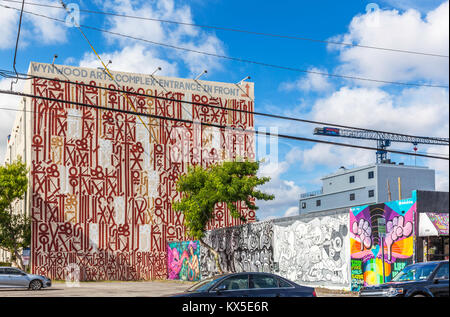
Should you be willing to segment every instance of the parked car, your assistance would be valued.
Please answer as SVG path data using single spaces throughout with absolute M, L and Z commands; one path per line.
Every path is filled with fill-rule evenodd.
M 440 297 L 449 296 L 449 260 L 445 261 L 438 261 L 419 263 L 408 265 L 393 278 L 390 282 L 381 285 L 362 287 L 358 296 L 364 297 L 366 296 L 379 297 Z
M 42 288 L 46 288 L 51 286 L 52 284 L 50 279 L 44 276 L 40 275 L 29 274 L 17 268 L 9 267 L 0 267 L 0 288 L 25 288 L 33 290 L 38 290 Z
M 302 286 L 274 274 L 253 272 L 244 272 L 242 273 L 230 273 L 207 278 L 199 282 L 188 289 L 183 293 L 172 295 L 172 297 L 317 297 L 314 288 Z

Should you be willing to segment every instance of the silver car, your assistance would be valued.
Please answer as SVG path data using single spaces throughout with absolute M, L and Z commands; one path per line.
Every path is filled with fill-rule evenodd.
M 39 275 L 30 274 L 26 273 L 19 269 L 10 267 L 0 267 L 0 288 L 25 288 L 33 290 L 37 290 L 51 286 L 51 280 L 45 276 Z

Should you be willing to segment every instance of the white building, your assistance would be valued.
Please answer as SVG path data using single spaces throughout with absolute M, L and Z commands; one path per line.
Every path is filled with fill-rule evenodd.
M 402 164 L 388 163 L 377 164 L 379 163 L 351 169 L 342 167 L 335 173 L 326 176 L 322 178 L 323 185 L 322 189 L 312 192 L 301 194 L 299 205 L 300 214 L 342 208 L 346 208 L 368 204 L 374 204 L 394 200 L 410 198 L 412 190 L 418 190 L 435 191 L 435 171 L 427 167 L 407 166 Z

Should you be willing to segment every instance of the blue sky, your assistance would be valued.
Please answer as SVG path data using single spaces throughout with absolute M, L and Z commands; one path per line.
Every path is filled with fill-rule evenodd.
M 208 74 L 201 79 L 216 81 L 237 82 L 248 75 L 255 84 L 256 110 L 322 121 L 410 134 L 448 137 L 448 89 L 391 85 L 331 78 L 193 54 L 189 54 L 141 42 L 123 39 L 89 30 L 84 31 L 104 60 L 112 59 L 112 70 L 151 73 L 158 65 L 163 67 L 162 75 L 192 78 L 204 69 L 208 69 Z M 65 1 L 78 4 L 81 9 L 105 11 L 206 25 L 210 25 L 323 40 L 330 40 L 447 55 L 449 50 L 448 18 L 448 1 L 424 1 L 394 0 L 372 1 L 351 0 L 345 1 L 274 1 L 194 0 L 190 1 L 170 0 L 150 1 L 108 0 L 104 1 Z M 400 82 L 448 85 L 448 58 L 443 58 L 329 45 L 322 43 L 278 38 L 144 21 L 108 17 L 81 12 L 81 23 L 156 41 L 233 57 L 307 70 Z M 297 212 L 297 201 L 301 192 L 320 189 L 320 178 L 343 165 L 347 167 L 366 165 L 375 161 L 375 152 L 291 141 L 279 140 L 277 161 L 267 161 L 260 172 L 273 178 L 263 189 L 276 194 L 275 201 L 257 203 L 260 207 L 260 219 L 290 215 Z M 78 66 L 100 66 L 76 28 L 68 28 L 61 24 L 25 14 L 17 60 L 17 69 L 26 73 L 30 61 L 51 62 L 54 54 L 58 54 L 57 63 Z M 11 69 L 18 22 L 18 12 L 0 7 L 0 69 Z M 315 124 L 297 124 L 257 117 L 257 125 L 263 127 L 276 127 L 280 133 L 311 137 Z M 446 161 L 418 159 L 418 164 L 432 167 L 437 170 L 436 184 L 438 190 L 448 190 L 448 166 Z M 26 10 L 58 18 L 66 19 L 62 10 L 26 5 Z M 10 111 L 2 111 L 0 133 L 6 137 L 11 127 L 14 114 Z M 448 153 L 448 148 L 419 146 L 419 151 L 431 153 Z M 414 165 L 414 159 L 393 154 L 391 159 Z M 14 107 L 14 98 L 0 97 L 0 106 Z M 375 146 L 375 142 L 357 142 L 340 138 L 333 141 Z M 412 144 L 395 144 L 390 148 L 412 151 Z M 19 8 L 21 4 L 0 0 L 0 4 Z M 58 1 L 34 0 L 34 3 L 58 5 Z M 367 12 L 368 5 L 378 9 L 377 15 Z M 9 87 L 9 81 L 0 79 L 0 88 Z M 2 139 L 0 155 L 3 159 L 5 143 Z

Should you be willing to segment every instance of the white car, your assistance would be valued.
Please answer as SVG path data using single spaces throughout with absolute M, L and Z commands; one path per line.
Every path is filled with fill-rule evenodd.
M 37 290 L 51 286 L 51 280 L 45 276 L 39 275 L 29 274 L 19 269 L 10 267 L 0 267 L 0 288 L 25 288 L 33 290 Z

